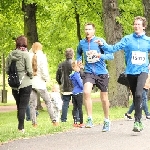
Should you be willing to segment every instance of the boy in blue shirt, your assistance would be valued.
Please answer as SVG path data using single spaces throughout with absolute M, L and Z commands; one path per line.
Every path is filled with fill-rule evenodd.
M 72 99 L 73 105 L 73 109 L 72 113 L 74 121 L 74 125 L 72 126 L 77 127 L 82 127 L 80 128 L 84 127 L 83 122 L 83 113 L 82 109 L 83 97 L 83 84 L 80 74 L 80 68 L 77 64 L 77 61 L 73 61 L 72 64 L 72 68 L 74 71 L 70 76 L 70 80 L 71 80 L 73 84 Z M 77 122 L 77 108 L 79 112 L 80 123 L 78 126 Z

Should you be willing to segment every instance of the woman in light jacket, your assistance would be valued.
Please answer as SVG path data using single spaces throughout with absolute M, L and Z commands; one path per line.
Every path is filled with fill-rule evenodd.
M 50 97 L 46 87 L 46 83 L 49 79 L 48 65 L 46 56 L 43 52 L 42 49 L 42 45 L 38 42 L 34 42 L 32 46 L 32 51 L 30 52 L 30 56 L 32 63 L 33 74 L 32 87 L 32 92 L 31 92 L 29 104 L 30 108 L 30 114 L 33 127 L 37 127 L 36 111 L 37 103 L 37 93 L 39 93 L 41 98 L 44 100 L 47 107 L 48 112 L 51 119 L 53 118 L 52 114 L 51 105 Z

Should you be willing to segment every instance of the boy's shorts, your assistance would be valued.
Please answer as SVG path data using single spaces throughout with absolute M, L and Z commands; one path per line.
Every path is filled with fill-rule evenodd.
M 108 74 L 105 74 L 95 75 L 91 73 L 83 73 L 82 80 L 83 78 L 83 84 L 85 84 L 87 82 L 93 83 L 92 84 L 97 86 L 101 91 L 102 92 L 108 92 L 108 83 L 109 81 Z

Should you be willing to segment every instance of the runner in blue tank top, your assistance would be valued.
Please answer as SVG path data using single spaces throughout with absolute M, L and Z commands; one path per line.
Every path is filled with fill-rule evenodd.
M 139 132 L 143 130 L 143 125 L 141 121 L 142 109 L 142 93 L 146 80 L 148 76 L 148 69 L 149 65 L 148 52 L 150 52 L 150 37 L 145 36 L 145 29 L 147 24 L 146 19 L 146 18 L 139 16 L 138 16 L 134 18 L 133 27 L 135 32 L 122 38 L 120 42 L 119 42 L 114 45 L 108 45 L 103 39 L 99 39 L 95 41 L 95 42 L 99 44 L 104 51 L 112 53 L 120 50 L 124 50 L 125 54 L 125 57 L 127 64 L 125 72 L 126 72 L 128 80 L 129 80 L 130 88 L 132 92 L 133 96 L 133 100 L 135 107 L 135 120 L 133 130 L 135 132 Z

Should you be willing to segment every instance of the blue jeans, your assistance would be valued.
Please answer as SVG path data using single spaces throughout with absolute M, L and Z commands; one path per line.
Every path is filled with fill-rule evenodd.
M 30 119 L 30 108 L 28 103 L 26 110 L 26 120 L 29 121 Z
M 62 102 L 63 100 L 62 111 L 61 118 L 61 122 L 66 122 L 67 120 L 67 115 L 68 111 L 69 103 L 71 99 L 71 95 L 62 95 Z
M 29 121 L 31 120 L 30 115 L 30 108 L 28 103 L 26 110 L 26 120 Z M 36 116 L 40 115 L 39 114 L 38 110 L 37 112 L 36 110 Z
M 147 96 L 148 90 L 147 89 L 143 89 L 142 96 L 142 109 L 143 109 L 146 116 L 150 115 L 149 114 L 147 102 Z M 133 112 L 134 108 L 134 104 L 133 102 L 129 109 L 127 113 L 130 114 Z

